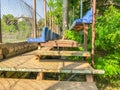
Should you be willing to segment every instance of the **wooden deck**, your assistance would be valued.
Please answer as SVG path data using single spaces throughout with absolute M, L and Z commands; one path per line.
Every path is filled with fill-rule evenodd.
M 81 82 L 76 82 L 60 81 L 39 81 L 35 80 L 19 79 L 2 79 L 1 77 L 0 82 L 0 90 L 98 90 L 95 84 L 96 83 Z
M 76 73 L 91 74 L 102 74 L 105 72 L 102 70 L 95 70 L 91 67 L 89 63 L 85 62 L 74 61 L 70 61 L 64 60 L 66 61 L 60 60 L 41 60 L 39 61 L 35 59 L 34 53 L 38 52 L 37 51 L 37 50 L 32 52 L 24 54 L 23 54 L 19 56 L 11 58 L 5 60 L 0 62 L 0 71 L 19 71 L 23 72 L 21 71 L 26 72 L 56 72 L 61 73 L 59 72 L 68 73 Z

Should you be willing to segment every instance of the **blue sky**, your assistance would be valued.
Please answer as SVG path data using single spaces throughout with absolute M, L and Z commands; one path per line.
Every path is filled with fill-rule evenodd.
M 12 14 L 16 17 L 18 17 L 22 15 L 31 17 L 32 16 L 32 12 L 30 8 L 31 7 L 29 7 L 22 2 L 22 1 L 26 2 L 29 6 L 33 7 L 33 0 L 1 0 L 1 13 L 2 15 L 7 14 Z M 37 13 L 39 13 L 40 16 L 39 16 L 37 15 L 37 18 L 40 18 L 41 15 L 42 18 L 44 15 L 44 5 L 43 0 L 36 0 L 37 8 Z

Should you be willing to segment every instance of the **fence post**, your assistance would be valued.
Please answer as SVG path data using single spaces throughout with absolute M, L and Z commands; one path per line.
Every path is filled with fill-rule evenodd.
M 92 27 L 92 66 L 94 66 L 94 61 L 95 49 L 94 51 L 95 47 L 95 22 L 96 10 L 96 0 L 93 0 L 93 14 Z

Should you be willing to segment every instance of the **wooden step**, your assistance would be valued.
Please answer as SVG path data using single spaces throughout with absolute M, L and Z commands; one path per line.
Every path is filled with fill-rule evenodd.
M 34 57 L 34 53 L 36 53 L 36 51 L 35 51 L 28 53 L 24 54 L 11 58 L 5 60 L 0 62 L 0 71 L 13 71 L 28 72 L 50 72 L 65 73 L 75 73 L 90 74 L 102 74 L 105 72 L 102 70 L 95 70 L 91 67 L 89 63 L 85 62 L 77 61 L 58 60 L 60 59 L 56 60 L 49 60 L 51 59 L 45 60 L 39 60 L 41 61 L 36 60 L 35 55 Z
M 0 90 L 98 90 L 95 84 L 96 83 L 81 82 L 77 82 L 61 81 L 46 81 L 44 80 L 40 81 L 36 80 L 20 79 L 6 79 L 0 78 Z
M 48 56 L 46 55 L 51 56 L 79 56 L 86 57 L 90 57 L 92 55 L 87 51 L 44 51 L 38 50 L 38 52 L 36 54 L 41 56 L 42 55 Z
M 47 46 L 58 47 L 78 47 L 83 45 L 79 45 L 78 42 L 71 40 L 56 40 L 54 41 L 49 41 L 44 43 L 40 43 L 40 46 L 46 46 L 49 47 Z

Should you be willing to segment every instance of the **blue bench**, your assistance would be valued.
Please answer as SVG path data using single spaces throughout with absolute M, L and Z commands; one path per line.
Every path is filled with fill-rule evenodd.
M 82 18 L 74 20 L 73 24 L 71 25 L 70 29 L 73 29 L 75 25 L 76 27 L 77 24 L 84 23 L 88 24 L 92 23 L 92 8 L 88 11 L 87 12 Z
M 59 39 L 59 35 L 54 32 L 53 32 L 46 27 L 44 27 L 42 32 L 41 37 L 37 38 L 28 38 L 28 42 L 31 43 L 29 42 L 34 42 L 41 43 L 46 42 L 50 40 L 54 40 Z
M 42 32 L 41 37 L 37 38 L 28 38 L 28 42 L 44 42 L 48 41 L 48 34 L 47 36 L 48 32 L 48 28 L 46 27 L 44 27 Z

